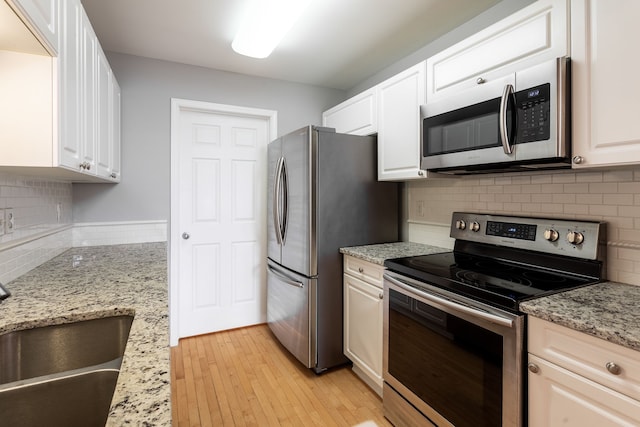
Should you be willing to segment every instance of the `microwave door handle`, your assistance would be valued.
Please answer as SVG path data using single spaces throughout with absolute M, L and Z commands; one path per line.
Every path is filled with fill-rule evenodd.
M 512 154 L 512 144 L 510 144 L 508 131 L 507 124 L 507 113 L 509 101 L 514 93 L 514 87 L 510 84 L 505 85 L 500 104 L 499 120 L 500 126 L 500 136 L 503 149 L 505 154 Z
M 274 227 L 276 235 L 277 244 L 282 245 L 282 239 L 280 215 L 280 201 L 281 181 L 282 167 L 284 158 L 282 157 L 278 160 L 276 168 L 274 180 L 273 209 L 273 217 Z

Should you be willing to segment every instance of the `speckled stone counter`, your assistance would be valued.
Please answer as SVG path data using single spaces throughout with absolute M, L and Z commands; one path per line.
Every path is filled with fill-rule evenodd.
M 449 249 L 423 244 L 408 242 L 396 242 L 390 243 L 349 247 L 340 248 L 341 253 L 355 257 L 375 264 L 382 265 L 386 259 L 398 258 L 402 257 L 424 255 L 451 251 Z
M 521 309 L 527 314 L 603 339 L 607 341 L 640 351 L 640 286 L 629 285 L 612 282 L 606 282 L 584 287 L 525 302 L 520 305 Z
M 167 248 L 165 243 L 143 244 L 74 248 L 66 252 L 6 285 L 12 295 L 0 305 L 0 333 L 34 327 L 123 314 L 135 314 L 126 348 L 111 408 L 107 426 L 171 426 L 171 420 L 168 303 L 167 278 Z M 82 257 L 77 266 L 73 266 L 74 258 Z

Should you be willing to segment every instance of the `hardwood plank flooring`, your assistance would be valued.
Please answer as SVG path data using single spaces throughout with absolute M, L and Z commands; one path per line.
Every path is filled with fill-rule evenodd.
M 349 366 L 333 369 L 318 376 L 304 367 L 280 345 L 265 324 L 182 339 L 178 346 L 171 348 L 171 378 L 173 426 L 261 426 L 354 426 L 367 421 L 373 421 L 380 427 L 392 427 L 383 416 L 381 399 L 354 374 Z

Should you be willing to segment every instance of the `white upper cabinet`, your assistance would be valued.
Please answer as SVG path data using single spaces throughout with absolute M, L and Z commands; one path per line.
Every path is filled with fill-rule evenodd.
M 59 44 L 58 39 L 59 35 L 58 16 L 59 0 L 6 0 L 9 5 L 14 9 L 33 33 L 52 56 L 56 56 L 59 50 Z
M 453 93 L 472 88 L 477 85 L 485 83 L 515 71 L 519 68 L 532 66 L 549 59 L 565 56 L 569 54 L 569 7 L 568 0 L 539 0 L 504 19 L 445 50 L 427 59 L 427 96 L 428 102 L 436 101 Z
M 326 111 L 322 115 L 322 120 L 323 126 L 335 128 L 337 133 L 341 133 L 357 135 L 369 135 L 377 133 L 377 115 L 376 92 L 374 87 L 353 97 Z
M 0 168 L 22 168 L 26 174 L 33 168 L 38 168 L 38 174 L 78 182 L 119 182 L 120 116 L 119 88 L 103 51 L 79 0 L 56 0 L 43 2 L 35 1 L 31 3 L 43 5 L 53 3 L 58 6 L 52 27 L 58 29 L 56 33 L 58 56 L 54 58 L 43 53 L 19 52 L 0 50 L 0 111 L 0 145 L 6 155 L 0 156 Z M 118 103 L 111 100 L 117 91 Z M 117 140 L 118 148 L 111 147 Z M 114 174 L 114 164 L 118 171 Z
M 368 135 L 377 133 L 378 155 L 378 180 L 404 181 L 426 177 L 426 172 L 420 170 L 420 125 L 419 108 L 425 101 L 426 64 L 424 61 L 324 112 L 323 119 L 323 126 L 335 128 L 337 132 L 359 135 Z
M 426 64 L 424 61 L 390 78 L 377 86 L 378 122 L 378 180 L 402 181 L 427 177 L 425 172 L 420 169 L 421 154 L 420 145 L 420 106 L 426 102 L 425 82 L 426 78 Z
M 636 164 L 640 163 L 640 96 L 640 86 L 637 82 L 640 71 L 640 57 L 634 53 L 634 42 L 640 39 L 640 27 L 637 22 L 640 15 L 640 2 L 636 0 L 571 0 L 572 56 L 572 139 L 573 168 Z

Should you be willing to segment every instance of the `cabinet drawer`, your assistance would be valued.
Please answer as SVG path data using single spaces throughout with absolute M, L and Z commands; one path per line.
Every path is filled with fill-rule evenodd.
M 383 285 L 383 279 L 384 267 L 360 259 L 345 255 L 344 258 L 344 272 L 369 283 L 382 289 Z
M 528 352 L 575 373 L 640 401 L 640 352 L 635 351 L 580 332 L 533 317 L 528 317 Z M 618 374 L 610 373 L 611 364 L 615 364 L 620 369 Z

